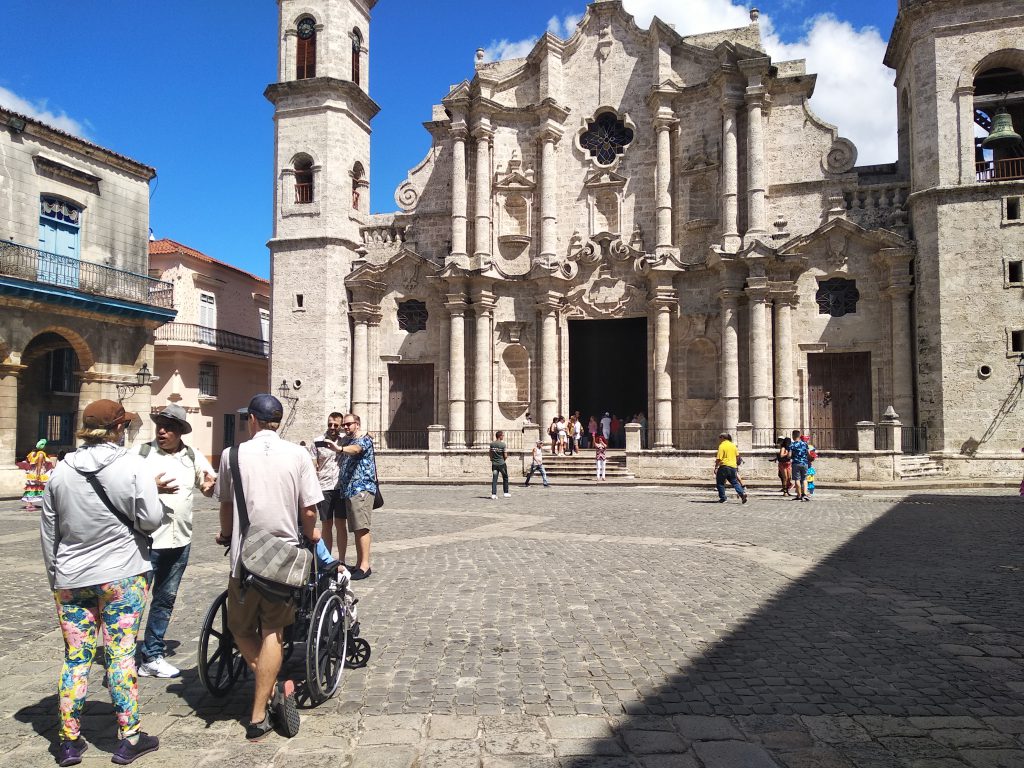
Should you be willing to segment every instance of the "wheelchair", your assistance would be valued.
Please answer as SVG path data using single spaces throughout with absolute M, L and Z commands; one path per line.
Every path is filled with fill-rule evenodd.
M 358 601 L 348 588 L 348 578 L 330 582 L 319 572 L 314 558 L 308 582 L 297 591 L 294 623 L 286 628 L 283 646 L 283 665 L 289 661 L 297 644 L 305 644 L 305 684 L 299 686 L 299 703 L 314 707 L 331 698 L 339 688 L 344 668 L 364 668 L 370 659 L 371 649 L 369 643 L 359 636 L 360 628 L 355 607 Z M 227 589 L 213 601 L 205 616 L 199 640 L 198 659 L 198 676 L 210 694 L 218 697 L 227 696 L 239 679 L 249 674 L 248 666 L 235 644 L 227 623 Z

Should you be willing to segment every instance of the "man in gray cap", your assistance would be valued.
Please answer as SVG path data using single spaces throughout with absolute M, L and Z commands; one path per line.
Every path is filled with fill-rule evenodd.
M 165 636 L 182 576 L 188 562 L 191 546 L 194 490 L 199 490 L 206 496 L 212 496 L 216 473 L 206 457 L 183 443 L 182 436 L 192 431 L 185 409 L 175 404 L 170 404 L 151 416 L 156 426 L 156 439 L 136 448 L 153 472 L 164 511 L 164 521 L 154 533 L 151 554 L 152 572 L 150 585 L 152 596 L 144 638 L 139 650 L 142 662 L 139 666 L 139 675 L 166 678 L 177 677 L 181 671 L 166 660 Z

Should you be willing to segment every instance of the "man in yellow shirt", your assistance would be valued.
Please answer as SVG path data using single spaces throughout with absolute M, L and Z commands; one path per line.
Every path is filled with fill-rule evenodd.
M 747 495 L 737 476 L 737 472 L 739 460 L 739 452 L 729 433 L 724 432 L 719 435 L 720 442 L 715 463 L 716 487 L 720 503 L 726 503 L 726 492 L 725 487 L 726 481 L 730 483 L 744 504 L 747 502 Z

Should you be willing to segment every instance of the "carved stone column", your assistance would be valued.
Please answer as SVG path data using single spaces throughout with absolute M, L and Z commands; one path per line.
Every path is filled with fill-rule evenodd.
M 0 466 L 14 468 L 17 437 L 18 409 L 18 381 L 21 374 L 28 366 L 9 362 L 0 364 Z M 79 422 L 75 423 L 76 428 Z
M 654 411 L 654 448 L 673 448 L 672 388 L 671 327 L 672 315 L 677 306 L 677 296 L 670 284 L 656 287 L 650 303 L 650 310 L 653 314 L 654 334 L 654 363 L 653 378 L 655 406 Z
M 722 106 L 723 120 L 723 153 L 722 157 L 723 175 L 722 197 L 723 235 L 722 248 L 727 252 L 734 253 L 739 250 L 741 243 L 738 227 L 738 147 L 737 108 L 743 102 L 737 97 L 728 95 L 723 98 Z M 729 429 L 735 428 L 733 424 Z
M 747 116 L 747 192 L 748 196 L 747 217 L 747 228 L 743 243 L 748 244 L 753 241 L 763 239 L 767 236 L 766 187 L 766 177 L 763 120 L 763 107 L 767 90 L 762 86 L 748 88 L 746 92 Z
M 557 260 L 557 174 L 555 147 L 561 136 L 560 132 L 548 127 L 541 135 L 541 189 L 540 212 L 541 221 L 539 261 L 545 266 L 549 266 Z
M 976 183 L 977 175 L 975 158 L 974 109 L 974 96 L 975 90 L 973 85 L 959 85 L 955 90 L 958 113 L 959 135 L 959 175 L 958 184 L 963 185 Z M 900 411 L 901 415 L 908 412 Z
M 671 149 L 671 131 L 678 122 L 669 110 L 660 110 L 665 114 L 659 114 L 655 121 L 655 127 L 657 134 L 656 199 L 656 249 L 672 248 L 672 225 L 673 203 L 671 190 L 672 174 Z
M 771 364 L 771 347 L 767 331 L 767 286 L 746 288 L 748 298 L 750 339 L 749 347 L 750 415 L 755 430 L 762 430 L 755 437 L 755 445 L 764 444 L 764 430 L 773 427 L 773 406 L 770 387 L 769 372 Z
M 447 294 L 446 307 L 450 314 L 449 331 L 449 380 L 448 439 L 450 447 L 463 447 L 465 443 L 466 418 L 465 345 L 465 317 L 468 305 L 462 293 Z
M 452 169 L 452 210 L 451 257 L 456 260 L 460 259 L 464 260 L 467 256 L 467 189 L 466 148 L 467 132 L 464 126 L 458 127 L 452 127 L 453 148 Z
M 721 397 L 723 405 L 723 428 L 730 432 L 735 429 L 740 417 L 739 398 L 738 331 L 737 304 L 741 291 L 733 289 L 722 289 L 718 295 L 721 305 L 722 340 L 721 359 Z
M 891 314 L 891 337 L 892 377 L 893 381 L 892 404 L 905 423 L 913 424 L 914 405 L 913 388 L 913 371 L 911 351 L 913 347 L 911 307 L 910 296 L 913 290 L 909 284 L 896 284 L 889 287 L 886 292 L 890 300 Z
M 371 370 L 370 357 L 373 345 L 369 330 L 371 325 L 376 326 L 379 322 L 380 314 L 377 308 L 365 302 L 353 302 L 350 311 L 354 326 L 352 356 L 352 393 L 351 412 L 360 416 L 365 428 L 371 427 L 370 416 L 370 378 Z
M 488 121 L 482 120 L 473 131 L 476 146 L 475 159 L 476 165 L 475 246 L 474 256 L 478 267 L 485 268 L 490 264 L 491 254 L 491 143 L 493 132 Z
M 558 314 L 561 304 L 561 296 L 550 292 L 537 302 L 537 307 L 541 316 L 539 391 L 539 423 L 545 430 L 557 414 L 558 400 L 558 384 L 561 361 L 558 352 Z
M 794 361 L 792 331 L 792 313 L 796 298 L 795 293 L 786 293 L 776 297 L 774 302 L 775 358 L 775 370 L 776 424 L 781 434 L 786 434 L 799 426 L 797 418 L 794 370 Z
M 476 322 L 475 331 L 474 392 L 473 425 L 474 434 L 473 441 L 474 445 L 483 445 L 489 442 L 489 434 L 492 426 L 493 408 L 492 398 L 493 342 L 492 328 L 493 312 L 496 302 L 494 295 L 485 288 L 474 292 L 473 301 Z

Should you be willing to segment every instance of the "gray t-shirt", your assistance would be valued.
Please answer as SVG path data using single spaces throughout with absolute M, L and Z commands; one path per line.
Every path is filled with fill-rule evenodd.
M 283 440 L 273 430 L 261 430 L 251 439 L 234 448 L 225 449 L 221 459 L 215 493 L 221 502 L 234 501 L 231 462 L 236 450 L 240 452 L 239 466 L 250 525 L 257 525 L 285 541 L 298 546 L 300 541 L 299 511 L 304 508 L 316 505 L 324 498 L 316 472 L 307 452 L 303 447 Z M 240 576 L 241 538 L 237 507 L 235 507 L 230 549 L 231 571 L 233 576 Z

